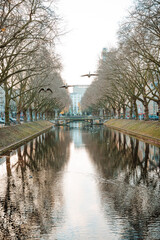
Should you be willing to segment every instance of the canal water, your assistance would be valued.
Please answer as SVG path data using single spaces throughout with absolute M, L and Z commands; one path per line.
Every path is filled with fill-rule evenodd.
M 124 240 L 145 239 L 149 240 L 160 239 L 160 148 L 145 143 L 113 130 L 98 126 L 92 127 L 74 124 L 69 127 L 57 127 L 19 148 L 0 157 L 0 239 L 9 240 L 36 240 L 105 240 Z

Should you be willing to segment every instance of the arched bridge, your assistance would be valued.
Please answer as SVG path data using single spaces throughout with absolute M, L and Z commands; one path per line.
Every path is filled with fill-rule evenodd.
M 67 125 L 72 122 L 79 122 L 79 121 L 88 123 L 92 125 L 95 124 L 103 124 L 104 120 L 104 119 L 97 116 L 64 116 L 62 117 L 56 118 L 55 121 L 55 125 L 59 126 L 62 125 Z

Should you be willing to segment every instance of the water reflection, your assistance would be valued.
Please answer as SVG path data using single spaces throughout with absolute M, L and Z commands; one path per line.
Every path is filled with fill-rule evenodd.
M 160 191 L 160 175 L 159 171 L 160 165 L 160 150 L 158 147 L 149 145 L 118 132 L 101 127 L 84 127 L 78 124 L 73 124 L 72 127 L 60 127 L 40 136 L 34 140 L 12 152 L 5 153 L 7 154 L 1 157 L 0 166 L 0 239 L 10 240 L 17 239 L 69 240 L 90 239 L 159 239 L 160 231 L 160 209 L 159 205 Z
M 160 174 L 159 170 L 160 166 L 160 150 L 158 147 L 141 142 L 133 138 L 118 132 L 106 129 L 102 129 L 102 130 L 91 135 L 84 135 L 83 142 L 86 143 L 87 148 L 92 158 L 105 178 L 117 178 L 124 181 L 129 184 L 138 185 L 142 183 L 148 186 L 149 184 L 155 182 L 150 186 L 154 188 L 159 187 L 159 180 Z
M 159 239 L 160 233 L 160 209 L 159 204 L 160 190 L 159 192 L 160 180 L 159 170 L 160 164 L 160 159 L 159 148 L 144 143 L 125 135 L 115 131 L 107 130 L 104 129 L 99 132 L 92 133 L 92 135 L 85 135 L 83 139 L 85 143 L 92 160 L 97 167 L 98 171 L 100 174 L 98 179 L 100 190 L 102 205 L 104 213 L 111 221 L 112 231 L 119 232 L 120 239 Z M 117 230 L 118 225 L 122 226 Z
M 66 134 L 64 140 L 64 133 L 61 131 L 53 131 L 50 133 L 44 134 L 10 154 L 9 152 L 6 158 L 6 162 L 1 165 L 0 166 L 2 174 L 0 176 L 0 187 L 1 191 L 0 198 L 0 206 L 1 210 L 0 219 L 0 239 L 40 239 L 41 234 L 42 235 L 48 234 L 55 225 L 63 222 L 61 209 L 63 205 L 63 196 L 61 188 L 60 174 L 58 174 L 64 167 L 68 160 L 69 156 L 69 147 L 70 137 Z M 4 168 L 4 164 L 6 165 L 6 169 Z

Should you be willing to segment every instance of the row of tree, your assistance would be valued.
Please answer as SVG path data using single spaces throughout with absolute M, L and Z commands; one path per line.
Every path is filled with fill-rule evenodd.
M 144 107 L 145 119 L 148 120 L 149 116 L 149 112 L 148 108 L 150 101 L 155 102 L 155 105 L 158 105 L 158 113 L 160 114 L 160 0 L 137 0 L 135 3 L 128 16 L 121 25 L 118 32 L 118 46 L 107 51 L 103 51 L 101 59 L 99 60 L 98 71 L 97 69 L 98 76 L 87 90 L 82 101 L 83 109 L 89 109 L 96 112 L 99 108 L 103 108 L 110 113 L 118 114 L 119 119 L 123 108 L 123 118 L 126 114 L 126 109 L 130 109 L 130 118 L 134 114 L 137 120 L 138 118 L 138 110 L 137 106 L 138 100 Z
M 55 108 L 62 109 L 65 105 L 69 103 L 69 95 L 58 87 L 62 85 L 63 81 L 60 74 L 62 68 L 59 56 L 57 55 L 55 50 L 56 40 L 61 34 L 60 28 L 59 26 L 60 20 L 55 11 L 54 0 L 0 0 L 0 86 L 5 90 L 5 122 L 7 126 L 9 124 L 10 104 L 12 100 L 16 104 L 17 120 L 20 121 L 20 115 L 22 111 L 26 121 L 26 112 L 29 111 L 31 121 L 33 118 L 33 111 L 36 120 L 38 114 L 47 116 L 48 113 L 53 113 Z M 50 91 L 45 91 L 48 87 Z M 44 91 L 40 91 L 43 87 Z

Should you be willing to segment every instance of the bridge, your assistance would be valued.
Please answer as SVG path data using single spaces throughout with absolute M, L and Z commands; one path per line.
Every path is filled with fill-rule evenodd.
M 68 125 L 73 122 L 80 122 L 78 121 L 89 123 L 87 124 L 95 125 L 93 124 L 98 125 L 102 125 L 104 121 L 104 119 L 98 116 L 64 116 L 56 118 L 55 119 L 55 125 L 60 126 L 64 125 Z

